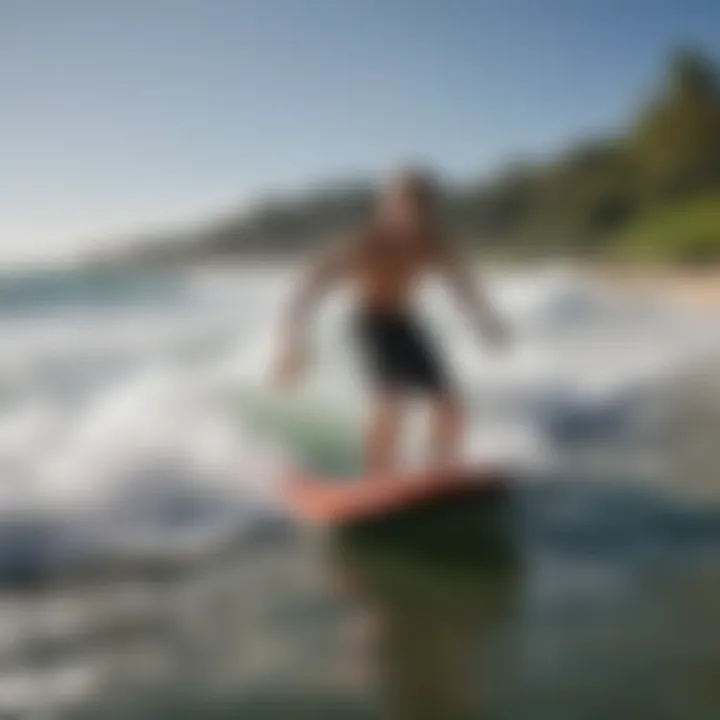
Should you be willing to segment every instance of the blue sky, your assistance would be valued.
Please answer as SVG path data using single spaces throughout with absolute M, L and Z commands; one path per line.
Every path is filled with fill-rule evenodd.
M 705 0 L 0 0 L 0 261 L 48 257 L 128 232 L 185 223 L 252 201 L 264 193 L 357 174 L 369 175 L 411 158 L 433 162 L 454 178 L 486 175 L 505 162 L 529 154 L 541 155 L 590 134 L 619 128 L 658 83 L 669 48 L 687 42 L 709 51 L 720 46 L 720 2 Z

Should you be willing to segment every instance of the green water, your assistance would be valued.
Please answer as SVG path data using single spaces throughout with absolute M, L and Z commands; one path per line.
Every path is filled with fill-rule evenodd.
M 70 716 L 88 718 L 363 718 L 543 720 L 626 718 L 701 720 L 720 717 L 720 515 L 639 490 L 547 482 L 519 490 L 509 498 L 482 505 L 467 504 L 329 536 L 276 531 L 196 572 L 145 582 L 155 587 L 158 615 L 137 632 L 134 656 L 130 651 L 132 633 L 94 641 L 130 662 L 94 700 Z M 140 658 L 156 671 L 141 670 Z
M 238 541 L 218 555 L 156 562 L 152 553 L 138 564 L 103 560 L 93 576 L 54 576 L 56 541 L 76 535 L 52 532 L 33 517 L 4 529 L 0 602 L 0 697 L 2 718 L 153 719 L 170 718 L 492 720 L 717 720 L 720 716 L 720 513 L 718 509 L 718 386 L 713 358 L 668 385 L 643 374 L 647 354 L 661 358 L 694 339 L 685 329 L 713 337 L 717 320 L 686 317 L 659 326 L 653 313 L 591 301 L 563 292 L 538 309 L 541 321 L 533 330 L 531 359 L 564 361 L 558 372 L 529 380 L 520 366 L 496 383 L 479 371 L 463 375 L 472 430 L 491 442 L 506 424 L 541 441 L 530 454 L 532 477 L 521 477 L 512 496 L 497 504 L 461 505 L 332 537 L 310 533 L 256 508 L 252 489 L 266 481 L 226 449 L 254 450 L 254 440 L 277 439 L 307 468 L 333 477 L 355 474 L 362 463 L 360 419 L 353 389 L 338 380 L 345 361 L 338 357 L 338 374 L 317 370 L 314 387 L 288 397 L 233 378 L 216 379 L 216 369 L 237 362 L 237 342 L 254 353 L 256 332 L 267 320 L 264 278 L 248 274 L 194 315 L 192 291 L 172 287 L 141 302 L 134 284 L 124 308 L 122 286 L 113 285 L 98 311 L 86 298 L 103 289 L 94 281 L 79 285 L 47 279 L 26 291 L 22 282 L 2 291 L 18 322 L 6 345 L 12 349 L 31 330 L 21 375 L 7 374 L 6 393 L 12 401 L 36 397 L 61 429 L 92 428 L 90 462 L 77 462 L 74 442 L 57 455 L 72 462 L 72 493 L 90 489 L 114 508 L 115 494 L 103 495 L 118 473 L 138 519 L 106 530 L 123 542 L 150 524 L 174 551 L 199 529 L 225 528 L 225 506 L 237 521 Z M 32 497 L 34 472 L 45 467 L 46 425 L 26 439 L 24 417 L 9 415 L 6 426 L 11 487 Z M 143 337 L 136 348 L 123 341 L 106 358 L 104 330 L 140 327 Z M 73 343 L 50 343 L 35 374 L 37 339 L 64 339 L 77 322 Z M 81 526 L 80 560 L 106 528 Z M 56 333 L 46 337 L 47 310 L 64 303 L 73 318 L 57 315 Z M 215 495 L 218 445 L 226 481 Z M 172 328 L 172 347 L 156 343 Z M 64 499 L 63 490 L 52 487 L 48 499 Z M 100 402 L 107 390 L 119 407 Z

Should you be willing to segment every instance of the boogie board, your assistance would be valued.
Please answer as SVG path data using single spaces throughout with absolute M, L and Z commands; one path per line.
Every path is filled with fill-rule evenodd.
M 338 526 L 366 522 L 401 514 L 418 507 L 429 506 L 449 500 L 480 499 L 494 495 L 507 489 L 509 480 L 506 472 L 498 467 L 477 465 L 444 470 L 432 469 L 398 471 L 337 483 L 328 478 L 299 475 L 289 478 L 286 485 L 286 498 L 292 513 L 303 522 L 323 526 Z

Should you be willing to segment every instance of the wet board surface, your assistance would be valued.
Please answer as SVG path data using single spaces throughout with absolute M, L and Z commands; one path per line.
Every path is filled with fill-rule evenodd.
M 401 515 L 417 508 L 425 508 L 451 501 L 480 501 L 507 491 L 510 481 L 508 472 L 499 467 L 479 465 L 452 469 L 401 471 L 338 483 L 331 478 L 323 478 L 310 475 L 299 475 L 289 478 L 286 487 L 286 499 L 293 515 L 303 522 L 321 526 L 341 526 Z

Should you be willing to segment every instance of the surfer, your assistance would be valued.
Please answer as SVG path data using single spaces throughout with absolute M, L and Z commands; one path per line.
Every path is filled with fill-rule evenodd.
M 295 383 L 307 365 L 305 339 L 308 322 L 321 297 L 337 284 L 349 284 L 355 292 L 356 304 L 354 322 L 374 392 L 373 404 L 366 439 L 367 459 L 371 472 L 393 469 L 404 412 L 404 400 L 419 395 L 430 402 L 430 463 L 445 466 L 456 459 L 462 437 L 464 422 L 462 406 L 441 355 L 411 307 L 411 302 L 418 280 L 431 273 L 438 273 L 445 277 L 468 313 L 475 329 L 494 346 L 501 346 L 508 337 L 505 327 L 491 307 L 483 291 L 473 279 L 466 264 L 452 251 L 442 234 L 438 221 L 439 188 L 431 176 L 419 170 L 403 170 L 391 178 L 381 193 L 375 216 L 371 224 L 324 253 L 305 276 L 293 297 L 282 327 L 282 345 L 275 378 L 283 387 Z

